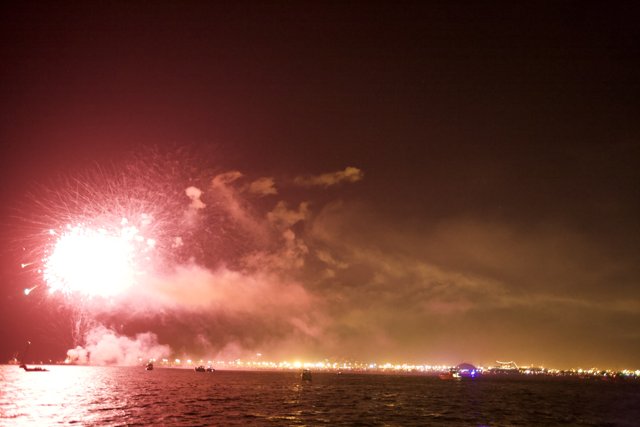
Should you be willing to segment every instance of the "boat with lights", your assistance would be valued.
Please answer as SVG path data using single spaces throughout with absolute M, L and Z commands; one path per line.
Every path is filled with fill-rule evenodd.
M 447 372 L 446 372 L 439 374 L 439 378 L 442 380 L 453 380 L 460 379 L 461 377 L 459 373 L 454 369 L 452 369 Z

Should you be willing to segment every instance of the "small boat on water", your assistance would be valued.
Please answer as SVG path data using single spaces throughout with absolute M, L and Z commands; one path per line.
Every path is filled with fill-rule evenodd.
M 19 367 L 23 369 L 24 371 L 29 372 L 47 372 L 49 371 L 45 368 L 41 367 L 29 367 L 25 364 L 21 364 Z
M 311 372 L 309 369 L 303 369 L 301 375 L 301 380 L 304 381 L 308 381 L 308 382 L 312 381 L 312 377 Z
M 47 372 L 49 371 L 45 368 L 41 367 L 28 367 L 25 363 L 21 362 L 19 366 L 21 368 L 26 372 Z M 30 348 L 31 342 L 27 341 L 25 349 L 21 357 L 21 360 L 24 360 Z
M 460 374 L 457 371 L 453 370 L 448 371 L 450 372 L 442 373 L 438 377 L 442 380 L 454 380 L 459 379 L 461 378 Z
M 462 363 L 452 368 L 448 372 L 444 372 L 439 375 L 439 379 L 446 380 L 474 379 L 481 375 L 481 371 L 473 365 L 468 363 Z
M 153 370 L 154 368 L 154 366 L 152 362 L 150 362 L 145 366 L 145 370 Z
M 205 367 L 204 365 L 200 365 L 194 368 L 196 372 L 215 372 L 215 370 L 213 367 L 209 366 Z

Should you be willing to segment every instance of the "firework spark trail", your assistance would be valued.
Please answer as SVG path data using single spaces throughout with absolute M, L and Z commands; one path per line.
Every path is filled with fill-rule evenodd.
M 36 289 L 37 289 L 39 285 L 36 285 L 30 288 L 25 288 L 24 290 L 24 294 L 27 296 Z
M 24 289 L 25 296 L 37 291 L 48 290 L 49 299 L 54 298 L 71 309 L 74 342 L 81 342 L 81 336 L 90 328 L 97 309 L 104 311 L 117 309 L 116 305 L 100 303 L 97 299 L 124 298 L 127 290 L 137 285 L 146 274 L 154 274 L 156 269 L 169 268 L 188 252 L 187 248 L 176 245 L 176 241 L 192 243 L 194 239 L 188 239 L 191 225 L 184 219 L 189 200 L 183 190 L 194 182 L 188 175 L 193 168 L 180 166 L 189 162 L 189 158 L 177 156 L 163 156 L 151 151 L 140 154 L 124 165 L 105 168 L 96 166 L 80 175 L 54 178 L 45 186 L 37 188 L 27 197 L 29 204 L 17 214 L 17 229 L 24 235 L 19 238 L 23 246 L 23 269 L 41 278 L 44 283 Z
M 140 223 L 146 216 L 149 220 L 144 229 L 144 234 L 156 240 L 155 252 L 158 258 L 177 263 L 195 259 L 200 263 L 214 267 L 219 263 L 232 264 L 255 244 L 256 228 L 248 229 L 241 220 L 226 208 L 226 200 L 220 189 L 212 188 L 215 172 L 193 166 L 194 160 L 187 158 L 174 158 L 153 154 L 139 157 L 120 167 L 104 168 L 96 167 L 92 171 L 78 177 L 61 179 L 53 185 L 54 190 L 41 191 L 41 197 L 30 196 L 34 203 L 33 213 L 28 219 L 35 240 L 31 246 L 38 247 L 42 238 L 42 230 L 52 229 L 61 234 L 68 225 L 82 224 L 94 228 L 115 228 L 123 217 L 141 228 Z M 195 203 L 192 194 L 204 190 Z M 39 259 L 35 254 L 29 260 Z M 207 208 L 195 210 L 194 206 Z

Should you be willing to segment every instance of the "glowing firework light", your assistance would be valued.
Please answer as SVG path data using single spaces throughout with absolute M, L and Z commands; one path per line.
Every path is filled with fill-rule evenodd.
M 82 225 L 68 226 L 58 238 L 50 254 L 45 258 L 43 276 L 51 292 L 59 291 L 68 294 L 77 292 L 84 295 L 91 296 L 111 297 L 122 293 L 134 285 L 138 276 L 144 274 L 145 264 L 155 245 L 155 240 L 143 237 L 137 227 L 129 224 L 128 219 L 122 219 L 120 228 L 93 228 Z M 143 220 L 146 224 L 148 220 L 143 214 Z
M 38 275 L 52 294 L 107 297 L 118 295 L 135 285 L 140 278 L 158 266 L 167 264 L 154 261 L 167 259 L 178 253 L 175 243 L 184 229 L 184 212 L 189 200 L 184 193 L 185 182 L 190 182 L 183 172 L 184 168 L 177 167 L 173 158 L 169 161 L 152 150 L 129 160 L 126 164 L 110 168 L 96 167 L 79 175 L 55 178 L 28 196 L 31 205 L 20 214 L 25 251 L 23 268 Z M 29 293 L 38 287 L 29 288 Z
M 56 311 L 54 321 L 70 320 L 73 347 L 98 345 L 88 338 L 96 328 L 112 329 L 121 335 L 128 328 L 152 330 L 159 316 L 175 321 L 176 328 L 183 324 L 183 319 L 212 319 L 212 323 L 232 322 L 238 330 L 222 339 L 217 332 L 209 338 L 199 331 L 194 345 L 190 340 L 183 345 L 224 347 L 237 336 L 251 335 L 254 330 L 242 328 L 243 318 L 234 315 L 239 311 L 249 318 L 268 319 L 269 328 L 277 335 L 307 321 L 306 293 L 300 286 L 274 274 L 283 263 L 272 261 L 281 256 L 281 228 L 273 227 L 263 214 L 254 211 L 251 196 L 247 182 L 239 172 L 228 173 L 194 166 L 193 159 L 176 156 L 139 155 L 123 165 L 108 169 L 97 167 L 91 171 L 54 180 L 29 197 L 32 206 L 21 212 L 24 235 L 23 269 L 34 273 L 42 282 L 24 291 L 26 295 Z M 285 299 L 284 304 L 293 310 L 282 310 L 264 302 L 282 290 L 305 298 Z M 178 335 L 164 327 L 163 333 L 182 343 L 184 329 Z M 226 310 L 216 310 L 224 302 Z M 228 314 L 229 305 L 233 306 L 232 315 Z M 278 296 L 278 308 L 284 300 Z
M 132 288 L 145 276 L 170 270 L 172 265 L 194 260 L 204 265 L 231 264 L 242 255 L 246 234 L 221 206 L 225 199 L 216 198 L 216 191 L 201 192 L 198 188 L 211 190 L 212 170 L 195 167 L 195 161 L 185 153 L 178 152 L 163 154 L 150 150 L 137 154 L 122 165 L 110 168 L 98 167 L 73 177 L 61 177 L 30 197 L 35 208 L 28 209 L 30 216 L 26 219 L 31 238 L 29 257 L 23 265 L 42 277 L 49 292 L 66 296 L 109 297 L 120 295 Z
M 181 152 L 160 153 L 151 148 L 128 155 L 126 162 L 105 166 L 95 166 L 65 175 L 53 177 L 45 184 L 37 184 L 16 212 L 15 237 L 17 247 L 22 248 L 21 258 L 23 270 L 38 281 L 25 289 L 24 294 L 35 304 L 47 304 L 41 308 L 49 315 L 50 333 L 59 334 L 61 340 L 70 331 L 74 346 L 84 343 L 88 331 L 101 324 L 101 319 L 126 313 L 144 298 L 146 278 L 171 270 L 173 265 L 188 257 L 194 243 L 191 218 L 186 215 L 191 200 L 185 193 L 186 187 L 206 185 L 207 175 L 199 176 L 190 156 Z

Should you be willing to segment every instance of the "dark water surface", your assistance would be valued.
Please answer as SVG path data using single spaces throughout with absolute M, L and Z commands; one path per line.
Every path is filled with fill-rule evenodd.
M 640 426 L 640 382 L 609 383 L 604 381 L 569 378 L 483 378 L 465 381 L 443 381 L 435 377 L 314 373 L 312 383 L 303 383 L 296 372 L 253 372 L 221 371 L 201 373 L 185 369 L 160 369 L 146 371 L 142 368 L 114 367 L 49 366 L 50 372 L 24 372 L 16 366 L 0 366 L 0 425 L 32 426 L 67 425 L 167 425 L 172 426 L 241 425 L 319 425 L 406 426 L 451 425 L 455 426 L 564 425 L 605 425 Z

